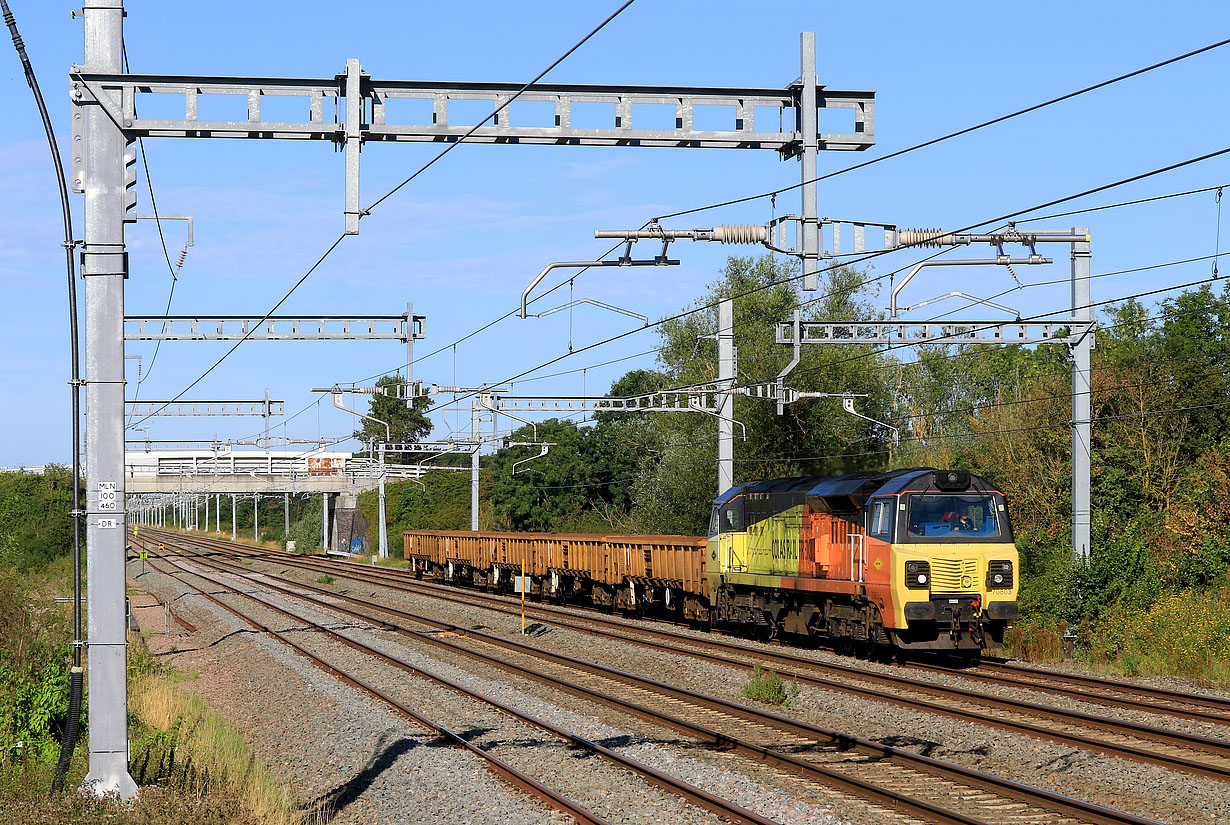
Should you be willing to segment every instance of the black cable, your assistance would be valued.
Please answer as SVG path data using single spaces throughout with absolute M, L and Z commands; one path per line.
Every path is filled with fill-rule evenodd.
M 1013 323 L 1035 321 L 1064 313 L 1127 301 L 1175 290 L 1205 284 L 1217 280 L 1217 275 L 1181 284 L 1172 285 L 1151 290 L 1094 302 L 1078 307 L 1070 307 L 1004 322 Z M 820 369 L 824 369 L 862 359 L 871 355 L 878 355 L 904 348 L 910 348 L 935 342 L 926 340 L 913 340 L 890 345 L 884 345 L 882 349 L 877 348 L 873 353 L 864 353 L 802 371 L 792 372 L 791 375 L 813 373 Z M 992 329 L 994 326 L 970 326 L 963 332 L 972 333 Z M 1056 320 L 1055 324 L 1062 324 L 1064 320 Z M 961 321 L 954 321 L 953 325 L 959 325 Z M 970 343 L 979 343 L 976 339 Z
M 26 80 L 34 96 L 51 153 L 61 202 L 69 304 L 72 443 L 72 470 L 73 578 L 74 582 L 72 663 L 68 712 L 65 731 L 50 792 L 53 797 L 59 790 L 71 761 L 78 734 L 83 688 L 82 648 L 85 644 L 81 631 L 81 518 L 84 514 L 81 509 L 80 426 L 80 380 L 77 300 L 70 205 L 63 165 L 51 121 L 32 66 L 13 16 L 5 0 L 0 0 L 0 8 L 22 65 Z
M 1226 184 L 1223 184 L 1144 198 L 1099 205 L 1091 207 L 1046 215 L 1028 217 L 1028 221 L 1041 221 L 1100 211 L 1204 193 L 1223 189 Z M 417 358 L 411 364 L 416 364 L 459 344 L 504 320 L 516 314 L 518 310 L 514 309 L 463 336 L 452 343 Z M 579 372 L 584 369 L 607 365 L 621 361 L 662 351 L 662 347 L 656 347 L 641 353 L 593 365 L 586 368 L 578 368 L 526 379 L 522 383 Z M 1104 277 L 1111 275 L 1120 274 L 1152 268 L 1174 265 L 1181 262 L 1167 263 L 1110 273 L 1103 273 L 1091 276 L 1091 278 Z M 371 375 L 352 383 L 360 383 L 389 374 L 409 365 L 402 365 L 398 367 Z M 530 300 L 531 304 L 561 287 L 564 281 L 542 294 Z M 1052 281 L 1029 284 L 1025 284 L 1023 288 L 1061 282 Z M 1210 258 L 1215 256 L 1206 256 L 1198 258 L 1193 258 L 1183 262 L 1202 260 Z M 600 257 L 604 257 L 624 244 L 621 243 Z M 990 300 L 994 299 L 1014 290 L 1008 290 L 998 295 L 992 296 Z M 890 275 L 903 271 L 906 267 L 902 267 L 889 274 Z M 806 306 L 810 301 L 799 305 L 799 309 Z
M 1098 211 L 1146 203 L 1203 193 L 1222 189 L 1225 184 L 1213 186 L 1131 200 L 1070 211 L 1039 216 L 1029 216 L 1028 221 L 1041 221 Z
M 661 215 L 656 217 L 655 221 L 737 204 L 776 195 L 839 176 L 846 173 L 868 167 L 1021 116 L 1181 61 L 1229 44 L 1230 39 L 1225 39 L 1206 46 L 1057 97 L 927 141 L 820 176 L 811 180 L 754 195 Z
M 133 423 L 129 428 L 134 428 L 155 416 L 172 403 L 179 400 L 205 378 L 224 361 L 242 344 L 247 340 L 248 336 L 260 328 L 293 294 L 313 273 L 342 241 L 346 236 L 343 232 L 306 272 L 261 319 L 258 323 L 251 326 L 240 339 L 208 368 L 200 375 L 165 404 Z

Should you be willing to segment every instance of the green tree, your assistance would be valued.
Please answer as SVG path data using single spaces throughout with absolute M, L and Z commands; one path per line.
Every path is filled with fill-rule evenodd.
M 803 296 L 793 276 L 797 264 L 767 255 L 729 258 L 718 279 L 690 308 L 700 310 L 660 325 L 659 369 L 671 388 L 717 381 L 717 300 L 732 295 L 735 343 L 738 351 L 737 382 L 741 386 L 771 383 L 791 359 L 790 349 L 776 343 L 776 324 L 789 319 L 796 306 L 803 304 L 802 319 L 808 321 L 876 319 L 865 274 L 845 266 L 827 269 L 818 294 Z M 834 399 L 803 400 L 787 406 L 780 416 L 773 401 L 736 396 L 735 417 L 744 427 L 736 425 L 735 482 L 797 474 L 829 474 L 882 465 L 888 431 L 882 426 L 848 415 Z M 699 414 L 663 413 L 652 416 L 659 431 L 658 452 L 633 488 L 634 522 L 644 532 L 703 533 L 716 487 L 716 419 Z M 785 380 L 788 387 L 806 391 L 866 394 L 858 403 L 859 412 L 883 422 L 891 415 L 891 396 L 885 372 L 892 363 L 868 346 L 844 345 L 840 347 L 804 347 L 800 363 Z
M 585 509 L 591 500 L 592 466 L 586 454 L 586 433 L 571 421 L 549 419 L 537 424 L 536 436 L 532 427 L 524 426 L 514 431 L 508 440 L 512 442 L 547 442 L 552 444 L 545 456 L 536 459 L 539 447 L 504 447 L 488 459 L 484 480 L 496 518 L 518 530 L 551 531 L 565 517 Z M 518 468 L 517 475 L 512 475 L 515 463 L 532 458 L 533 460 Z
M 402 530 L 411 529 L 446 530 L 467 530 L 470 524 L 470 477 L 468 473 L 449 471 L 435 471 L 424 474 L 421 480 L 423 486 L 408 481 L 389 484 L 387 490 L 388 501 L 387 510 L 390 518 L 389 539 L 392 553 L 397 554 Z M 373 513 L 371 521 L 374 525 L 375 493 L 364 493 L 365 511 L 370 504 Z
M 431 432 L 433 425 L 426 413 L 433 404 L 429 396 L 415 398 L 408 406 L 404 399 L 398 397 L 406 386 L 406 380 L 399 376 L 383 376 L 374 385 L 385 392 L 372 395 L 367 415 L 389 425 L 387 440 L 394 442 L 413 442 L 421 440 Z M 360 428 L 354 432 L 354 438 L 365 444 L 373 440 L 386 440 L 385 426 L 367 419 L 362 419 Z

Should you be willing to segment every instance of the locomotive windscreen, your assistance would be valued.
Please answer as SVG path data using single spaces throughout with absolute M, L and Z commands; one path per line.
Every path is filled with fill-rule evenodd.
M 943 537 L 947 540 L 981 539 L 1001 536 L 1001 520 L 999 511 L 1002 507 L 993 495 L 977 493 L 943 494 L 914 494 L 908 496 L 908 535 L 912 537 Z

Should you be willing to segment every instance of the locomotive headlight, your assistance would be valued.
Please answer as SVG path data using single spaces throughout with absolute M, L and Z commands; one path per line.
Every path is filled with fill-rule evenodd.
M 1013 586 L 1013 562 L 1009 560 L 993 560 L 988 563 L 987 578 L 987 588 L 1007 588 Z
M 907 587 L 917 589 L 928 587 L 930 567 L 929 562 L 920 560 L 912 560 L 906 562 L 905 569 L 905 582 Z
M 917 582 L 921 585 L 922 584 L 926 584 L 928 579 L 927 575 L 924 573 L 919 573 L 916 577 Z

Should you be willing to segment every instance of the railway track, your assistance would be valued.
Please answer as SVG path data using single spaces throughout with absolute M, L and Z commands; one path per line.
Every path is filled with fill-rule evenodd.
M 1139 824 L 1147 820 L 895 748 L 673 686 L 508 639 L 384 605 L 373 605 L 359 598 L 266 573 L 253 573 L 243 565 L 191 547 L 190 540 L 182 542 L 192 562 L 329 610 L 360 619 L 616 709 L 686 733 L 712 745 L 761 761 L 799 781 L 826 784 L 929 821 L 966 824 L 999 822 Z M 317 593 L 328 601 L 305 595 L 304 591 Z M 169 541 L 179 547 L 179 535 Z M 339 600 L 355 607 L 340 607 Z
M 940 663 L 910 662 L 901 669 L 908 671 L 938 673 L 963 679 L 973 684 L 990 684 L 1014 686 L 1102 705 L 1230 726 L 1230 699 L 1143 686 L 1100 677 L 1041 670 L 1004 661 L 984 659 L 974 667 L 945 665 Z M 394 568 L 368 567 L 350 562 L 321 557 L 293 556 L 286 554 L 285 558 L 316 565 L 322 569 L 350 571 L 361 570 L 375 578 L 398 583 L 417 584 L 425 588 L 435 587 L 440 591 L 450 593 L 472 592 L 476 596 L 507 606 L 508 600 L 446 586 L 424 582 L 408 572 Z M 254 557 L 286 560 L 263 548 L 256 548 L 208 537 L 166 533 L 230 552 L 248 553 Z M 624 628 L 630 625 L 609 621 L 594 611 L 580 611 L 571 605 L 566 611 L 538 603 L 530 606 L 541 615 L 575 617 L 580 612 L 589 613 L 593 621 Z M 813 664 L 817 660 L 783 651 L 775 647 L 755 647 L 758 656 L 789 664 Z M 683 634 L 658 631 L 651 632 L 672 638 L 691 641 L 695 644 L 708 643 Z
M 770 661 L 779 676 L 799 682 L 1052 741 L 1060 744 L 1230 782 L 1230 742 L 1154 726 L 950 686 L 821 661 L 773 648 L 752 649 L 725 639 L 704 639 L 660 629 L 636 626 L 590 614 L 579 616 L 558 609 L 533 606 L 533 614 L 561 626 L 710 662 L 750 670 L 758 663 Z M 502 598 L 430 584 L 384 568 L 368 568 L 357 565 L 286 556 L 273 558 L 279 563 L 311 570 L 330 570 L 339 576 L 466 605 L 479 605 L 512 615 L 520 610 Z M 1153 713 L 1151 703 L 1121 697 L 1111 705 Z M 1190 717 L 1230 725 L 1230 716 L 1194 709 Z M 192 537 L 189 541 L 230 553 L 236 550 Z
M 185 568 L 173 558 L 161 553 L 157 558 L 182 571 L 177 574 L 151 562 L 151 566 L 160 573 L 172 577 L 253 627 L 288 646 L 326 672 L 374 697 L 404 717 L 428 729 L 449 743 L 480 757 L 500 776 L 515 787 L 582 823 L 605 825 L 606 821 L 585 807 L 524 773 L 364 681 L 316 655 L 289 638 L 189 581 L 184 574 L 197 577 L 291 619 L 334 640 L 408 673 L 425 678 L 468 697 L 485 703 L 527 724 L 532 725 L 565 742 L 568 746 L 586 751 L 638 774 L 649 783 L 665 789 L 704 809 L 733 822 L 749 825 L 777 825 L 773 821 L 593 742 L 438 675 L 412 665 L 337 632 L 309 618 L 274 604 L 267 600 L 229 587 L 222 581 Z M 336 606 L 319 603 L 323 607 L 337 611 Z
M 957 668 L 921 663 L 910 665 L 916 669 L 949 674 L 984 683 L 1009 684 L 1111 706 L 1130 708 L 1148 708 L 1151 713 L 1203 720 L 1230 726 L 1230 700 L 1119 682 L 1108 678 L 1041 670 L 1003 661 L 984 660 L 972 668 Z

